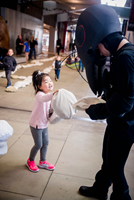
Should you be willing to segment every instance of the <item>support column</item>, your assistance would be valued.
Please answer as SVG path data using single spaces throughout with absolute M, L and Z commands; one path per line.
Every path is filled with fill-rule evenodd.
M 65 43 L 65 39 L 67 27 L 68 22 L 66 22 L 68 21 L 64 22 L 64 27 L 63 40 L 63 47 L 62 52 L 64 52 Z
M 49 31 L 50 31 L 49 34 L 49 52 L 55 53 L 56 45 L 55 40 L 56 42 L 55 36 L 56 38 L 55 28 L 53 27 L 51 27 Z
M 60 22 L 58 22 L 58 32 L 57 39 L 59 39 L 60 29 Z
M 5 7 L 0 7 L 0 16 L 2 16 L 5 20 Z

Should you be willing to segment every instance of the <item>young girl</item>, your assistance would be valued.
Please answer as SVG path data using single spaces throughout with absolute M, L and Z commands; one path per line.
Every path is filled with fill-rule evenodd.
M 52 81 L 48 74 L 44 73 L 42 73 L 39 71 L 35 71 L 32 76 L 33 85 L 35 90 L 35 94 L 36 94 L 32 112 L 29 123 L 32 135 L 35 143 L 31 150 L 30 155 L 28 159 L 26 164 L 30 171 L 34 172 L 38 172 L 40 168 L 37 167 L 43 168 L 50 170 L 54 170 L 55 166 L 50 164 L 46 161 L 46 157 L 47 149 L 49 141 L 48 134 L 48 122 L 50 103 L 53 96 L 59 90 L 57 90 L 53 93 L 48 93 L 53 90 L 53 86 L 54 86 Z M 39 167 L 36 166 L 34 161 L 36 155 L 39 150 L 40 150 L 40 160 L 38 166 Z

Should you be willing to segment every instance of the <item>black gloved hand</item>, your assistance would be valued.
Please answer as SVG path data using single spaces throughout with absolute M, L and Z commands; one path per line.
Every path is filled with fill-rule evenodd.
M 107 109 L 106 106 L 106 104 L 104 103 L 100 103 L 98 104 L 92 105 L 87 109 L 85 110 L 88 115 L 89 115 L 92 120 L 105 119 L 109 117 L 110 115 L 110 114 Z

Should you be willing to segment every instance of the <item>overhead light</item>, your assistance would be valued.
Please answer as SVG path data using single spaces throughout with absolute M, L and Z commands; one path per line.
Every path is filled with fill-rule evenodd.
M 72 10 L 75 10 L 77 8 L 75 7 L 71 7 Z
M 110 6 L 113 6 L 124 7 L 124 6 L 126 2 L 126 0 L 101 0 L 101 4 L 106 4 Z

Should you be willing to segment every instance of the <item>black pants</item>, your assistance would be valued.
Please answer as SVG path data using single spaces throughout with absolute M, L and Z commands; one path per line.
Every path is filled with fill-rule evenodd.
M 60 54 L 60 50 L 62 49 L 58 48 L 57 49 L 57 54 L 59 55 Z
M 35 48 L 31 48 L 30 51 L 30 61 L 32 59 L 33 53 L 34 51 L 34 59 L 36 59 L 36 53 Z
M 11 74 L 11 70 L 7 70 L 9 71 L 5 71 L 7 80 L 7 86 L 10 86 L 11 84 L 11 79 L 10 78 Z
M 116 132 L 111 130 L 109 126 L 107 126 L 105 133 L 103 144 L 103 150 L 102 154 L 103 162 L 101 170 L 97 173 L 95 178 L 95 182 L 93 186 L 99 193 L 105 196 L 107 195 L 108 189 L 112 183 L 113 185 L 113 192 L 111 196 L 111 200 L 124 200 L 131 199 L 129 195 L 129 190 L 127 182 L 124 173 L 124 167 L 133 143 L 126 138 L 127 132 L 128 131 L 123 131 L 116 133 L 114 133 Z

